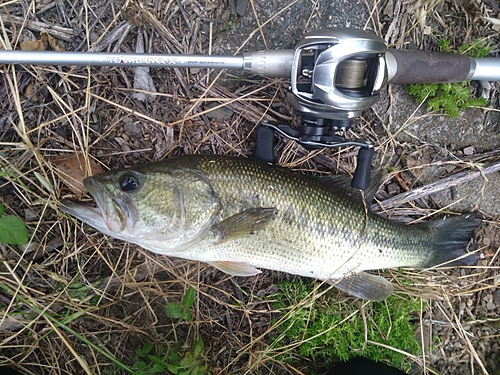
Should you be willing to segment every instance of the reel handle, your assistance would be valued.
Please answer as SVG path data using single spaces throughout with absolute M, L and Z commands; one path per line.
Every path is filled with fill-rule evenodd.
M 351 187 L 361 190 L 365 190 L 369 187 L 371 179 L 371 165 L 374 153 L 374 149 L 372 145 L 372 147 L 364 147 L 360 148 L 357 157 L 357 165 L 351 183 Z
M 274 130 L 266 126 L 259 125 L 256 130 L 256 143 L 255 148 L 253 153 L 253 157 L 259 160 L 266 162 L 273 163 L 275 162 L 274 145 Z
M 264 162 L 271 163 L 275 163 L 274 146 L 274 134 L 275 132 L 284 136 L 301 144 L 308 149 L 313 149 L 322 147 L 333 148 L 348 146 L 355 146 L 360 147 L 357 157 L 357 163 L 351 184 L 352 187 L 363 191 L 369 187 L 371 178 L 371 165 L 374 153 L 374 146 L 372 142 L 364 140 L 346 140 L 343 136 L 330 134 L 326 134 L 318 136 L 312 136 L 300 130 L 294 129 L 287 125 L 272 124 L 267 122 L 263 122 L 256 128 L 256 145 L 254 149 L 253 157 Z

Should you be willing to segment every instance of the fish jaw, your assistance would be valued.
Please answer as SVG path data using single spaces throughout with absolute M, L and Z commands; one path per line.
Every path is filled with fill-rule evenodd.
M 127 229 L 131 222 L 130 215 L 126 214 L 117 201 L 92 177 L 84 180 L 85 186 L 95 201 L 95 205 L 88 205 L 67 200 L 61 201 L 61 210 L 68 214 L 77 218 L 83 222 L 111 236 L 118 236 Z
M 88 206 L 81 203 L 76 202 L 69 200 L 65 199 L 61 201 L 60 209 L 67 214 L 74 217 L 96 229 L 104 233 L 112 236 L 116 234 L 110 230 L 108 224 L 104 219 L 99 208 L 94 205 L 92 206 Z
M 133 222 L 130 218 L 131 214 L 125 205 L 121 204 L 105 187 L 104 189 L 102 182 L 97 180 L 96 177 L 89 177 L 84 180 L 84 184 L 90 194 L 94 199 L 101 214 L 103 220 L 111 233 L 118 234 L 122 232 L 128 227 L 128 228 L 132 227 Z

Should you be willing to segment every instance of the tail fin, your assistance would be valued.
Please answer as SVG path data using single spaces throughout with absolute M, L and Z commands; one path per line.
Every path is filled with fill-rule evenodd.
M 474 234 L 475 230 L 482 221 L 473 214 L 468 214 L 442 219 L 438 219 L 425 224 L 429 226 L 429 230 L 435 239 L 435 250 L 432 255 L 421 267 L 424 268 L 434 267 L 443 264 L 443 266 L 474 265 L 477 263 L 479 256 L 475 253 L 468 253 L 468 246 Z

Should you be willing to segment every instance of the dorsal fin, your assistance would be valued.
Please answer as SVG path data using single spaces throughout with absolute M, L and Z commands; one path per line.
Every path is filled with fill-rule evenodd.
M 370 184 L 366 190 L 362 191 L 358 189 L 351 187 L 352 178 L 347 174 L 336 175 L 322 176 L 318 178 L 325 183 L 330 184 L 336 189 L 341 190 L 345 193 L 351 196 L 359 197 L 360 199 L 364 199 L 368 207 L 370 207 L 375 196 L 375 195 L 379 189 L 384 176 L 384 174 L 381 170 L 375 169 L 371 173 L 371 177 Z

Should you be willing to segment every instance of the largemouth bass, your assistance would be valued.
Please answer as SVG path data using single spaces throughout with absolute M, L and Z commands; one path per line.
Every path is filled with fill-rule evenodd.
M 414 225 L 402 225 L 371 213 L 360 192 L 350 188 L 347 184 L 334 178 L 320 178 L 238 157 L 194 155 L 179 157 L 131 168 L 117 170 L 87 178 L 84 183 L 97 204 L 93 208 L 76 202 L 62 201 L 61 209 L 107 235 L 139 245 L 148 250 L 164 255 L 206 262 L 231 275 L 248 276 L 258 274 L 260 267 L 323 280 L 356 297 L 373 300 L 383 300 L 393 292 L 393 285 L 384 278 L 363 271 L 400 267 L 428 268 L 442 264 L 471 265 L 477 261 L 477 255 L 467 252 L 468 244 L 480 220 L 472 214 L 452 217 Z

